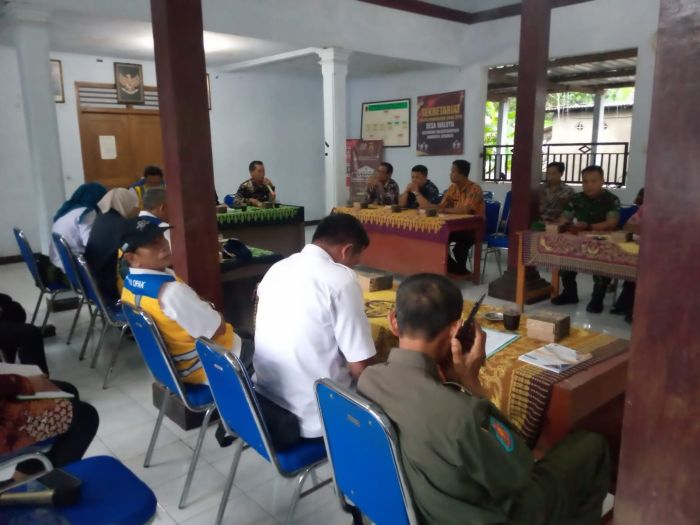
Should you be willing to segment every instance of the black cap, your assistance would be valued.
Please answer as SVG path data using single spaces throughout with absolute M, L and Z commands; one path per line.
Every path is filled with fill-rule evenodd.
M 141 247 L 150 243 L 165 231 L 171 228 L 171 226 L 161 226 L 150 218 L 146 217 L 140 217 L 126 220 L 121 240 L 122 244 L 120 249 L 124 252 L 132 252 Z

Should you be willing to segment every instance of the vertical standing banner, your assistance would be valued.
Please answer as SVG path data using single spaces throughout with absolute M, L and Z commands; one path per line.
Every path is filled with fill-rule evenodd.
M 453 92 L 423 96 L 417 98 L 418 107 L 417 112 L 417 156 L 458 155 L 464 154 L 464 108 L 465 90 Z
M 371 140 L 367 141 L 359 139 L 346 139 L 346 172 L 347 176 L 346 183 L 349 188 L 349 200 L 352 202 L 363 202 L 365 198 L 367 179 L 372 175 L 383 159 L 383 141 L 379 140 Z

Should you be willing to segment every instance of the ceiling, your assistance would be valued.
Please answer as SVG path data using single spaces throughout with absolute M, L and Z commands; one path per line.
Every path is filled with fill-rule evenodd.
M 151 23 L 132 20 L 104 18 L 70 13 L 54 12 L 51 17 L 49 27 L 50 46 L 52 51 L 139 60 L 153 61 L 153 43 Z M 204 41 L 207 66 L 214 69 L 218 67 L 275 55 L 295 50 L 295 46 L 270 40 L 204 31 Z M 364 77 L 380 74 L 429 69 L 436 66 L 432 63 L 401 59 L 364 53 L 353 53 L 349 60 L 348 76 L 353 77 Z M 304 74 L 320 72 L 317 55 L 311 55 L 260 66 L 260 70 Z M 0 31 L 0 45 L 13 46 L 11 31 Z M 0 25 L 6 21 L 0 18 Z
M 594 54 L 560 58 L 550 60 L 547 71 L 548 83 L 548 92 L 562 92 L 566 91 L 581 92 L 593 92 L 604 89 L 634 86 L 636 75 L 637 53 L 636 49 L 621 50 Z M 492 100 L 515 96 L 517 90 L 518 74 L 518 65 L 505 65 L 492 68 L 489 71 L 488 98 Z

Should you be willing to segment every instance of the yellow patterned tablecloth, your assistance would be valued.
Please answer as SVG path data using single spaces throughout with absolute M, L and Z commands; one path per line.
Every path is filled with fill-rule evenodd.
M 433 217 L 427 217 L 420 214 L 418 210 L 412 209 L 399 212 L 392 212 L 388 207 L 381 207 L 358 209 L 351 207 L 337 207 L 334 211 L 338 213 L 350 214 L 354 216 L 363 223 L 403 229 L 410 231 L 437 233 L 450 221 L 462 220 L 473 216 L 470 215 L 440 215 Z
M 518 360 L 519 356 L 546 344 L 526 336 L 526 317 L 522 316 L 519 333 L 521 337 L 507 347 L 490 357 L 482 369 L 480 377 L 482 384 L 489 393 L 491 401 L 503 412 L 523 435 L 530 445 L 534 445 L 541 430 L 547 410 L 552 387 L 557 382 L 627 349 L 628 343 L 612 336 L 572 327 L 568 337 L 559 343 L 585 353 L 592 353 L 593 357 L 572 371 L 561 374 L 548 372 Z M 365 293 L 365 309 L 370 323 L 379 361 L 385 361 L 391 348 L 398 346 L 398 340 L 389 329 L 387 314 L 395 305 L 395 290 Z M 503 330 L 502 323 L 488 321 L 482 315 L 488 312 L 500 310 L 484 304 L 477 319 L 483 327 L 496 330 Z M 467 315 L 473 304 L 465 300 L 464 315 Z

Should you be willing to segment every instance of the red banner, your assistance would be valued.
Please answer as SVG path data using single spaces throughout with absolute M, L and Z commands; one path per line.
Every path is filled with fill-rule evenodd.
M 352 202 L 364 202 L 366 191 L 366 182 L 368 177 L 372 175 L 383 159 L 383 141 L 379 140 L 371 140 L 367 141 L 359 139 L 346 139 L 346 183 L 349 187 L 349 200 Z

